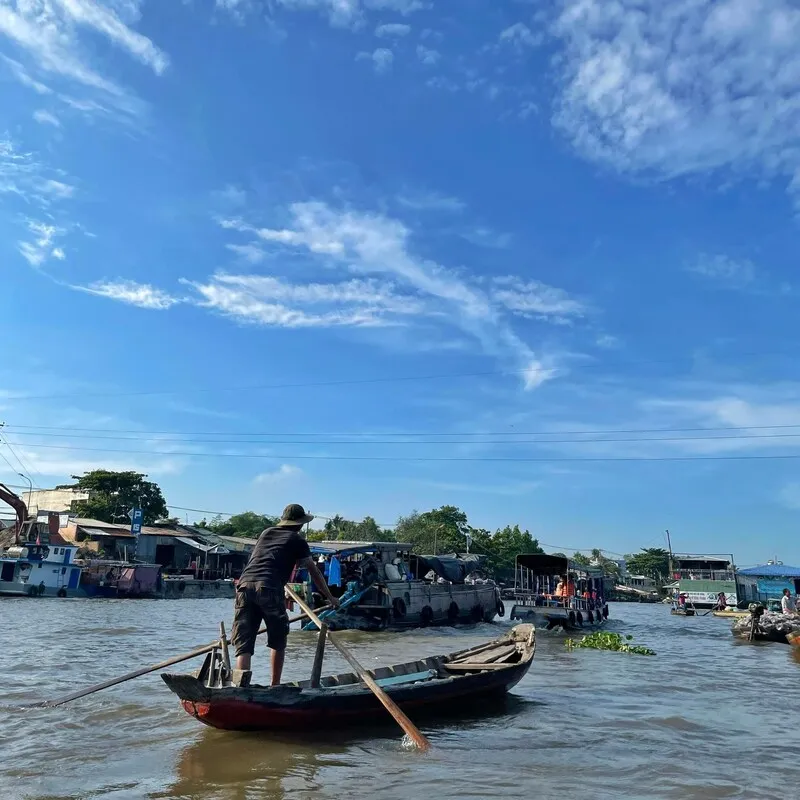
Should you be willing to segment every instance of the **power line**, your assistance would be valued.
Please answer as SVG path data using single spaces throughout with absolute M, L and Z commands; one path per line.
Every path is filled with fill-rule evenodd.
M 775 430 L 800 428 L 800 421 L 794 424 L 731 426 L 634 428 L 584 430 L 533 431 L 455 432 L 388 432 L 384 431 L 368 432 L 270 432 L 192 431 L 88 428 L 61 426 L 37 426 L 0 423 L 0 427 L 15 433 L 32 430 L 48 430 L 99 433 L 119 433 L 138 434 L 137 439 L 144 435 L 207 436 L 287 436 L 310 437 L 333 436 L 355 436 L 368 437 L 383 436 L 398 437 L 505 436 L 519 436 L 592 435 L 648 433 L 699 432 L 722 432 L 756 430 Z
M 4 443 L 19 464 L 21 469 L 26 475 L 33 485 L 35 485 L 37 489 L 41 489 L 40 485 L 35 483 L 30 474 L 36 474 L 40 479 L 42 476 L 30 469 L 22 459 L 16 452 L 9 441 L 0 434 L 0 443 Z
M 704 456 L 621 457 L 431 457 L 409 456 L 361 456 L 277 454 L 235 453 L 212 453 L 208 452 L 133 450 L 79 447 L 79 446 L 31 444 L 25 446 L 35 449 L 52 449 L 85 452 L 97 452 L 136 455 L 144 455 L 168 457 L 173 456 L 278 460 L 353 461 L 418 462 L 509 462 L 532 463 L 578 462 L 622 462 L 639 461 L 646 462 L 699 461 L 789 460 L 800 459 L 800 454 Z
M 529 373 L 530 367 L 509 370 L 435 374 L 335 380 L 292 383 L 279 383 L 236 386 L 217 385 L 205 388 L 192 387 L 193 394 L 205 393 L 238 392 L 278 389 L 310 388 L 425 381 L 480 377 L 489 377 L 519 375 Z M 161 396 L 185 393 L 185 386 L 177 389 L 95 393 L 89 392 L 80 392 L 68 394 L 42 395 L 12 395 L 6 399 L 17 400 L 30 400 L 84 398 L 131 397 L 142 396 Z M 626 362 L 575 365 L 569 368 L 569 372 L 587 369 L 604 369 L 644 365 L 678 363 L 694 360 L 694 355 L 662 359 L 651 359 L 633 360 Z M 775 356 L 795 357 L 785 352 L 745 351 L 737 354 L 737 358 Z
M 250 444 L 261 445 L 283 444 L 302 445 L 451 445 L 468 444 L 499 445 L 539 445 L 558 444 L 662 442 L 691 441 L 734 441 L 738 440 L 800 438 L 800 432 L 795 433 L 747 434 L 715 436 L 698 436 L 615 438 L 551 439 L 481 440 L 385 440 L 369 439 L 353 440 L 337 439 L 333 440 L 251 439 L 233 439 L 159 438 L 145 437 L 149 442 L 156 443 Z M 126 441 L 141 441 L 143 437 L 91 435 L 80 435 L 80 439 Z M 14 436 L 64 438 L 74 438 L 74 434 L 49 433 L 14 431 Z

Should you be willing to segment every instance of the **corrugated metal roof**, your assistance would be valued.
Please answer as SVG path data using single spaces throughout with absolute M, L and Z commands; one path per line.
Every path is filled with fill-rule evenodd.
M 739 574 L 758 577 L 777 577 L 800 578 L 800 568 L 786 565 L 770 564 L 758 566 L 739 570 Z
M 197 550 L 201 552 L 207 552 L 213 550 L 215 546 L 205 545 L 201 544 L 191 539 L 183 537 L 177 536 L 172 536 L 175 540 L 180 542 L 186 546 Z
M 128 531 L 121 529 L 104 529 L 80 525 L 79 527 L 81 531 L 89 535 L 94 536 L 120 538 L 135 538 L 135 536 Z

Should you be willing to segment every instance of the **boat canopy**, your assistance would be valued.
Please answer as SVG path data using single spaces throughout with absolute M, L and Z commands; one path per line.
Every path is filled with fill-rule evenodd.
M 569 572 L 581 572 L 593 577 L 602 577 L 604 573 L 601 567 L 579 564 L 563 556 L 542 554 L 519 554 L 516 558 L 517 567 L 523 567 L 538 575 L 563 575 Z
M 467 575 L 480 569 L 486 561 L 486 556 L 478 554 L 458 554 L 454 553 L 443 555 L 422 555 L 416 557 L 419 565 L 419 575 L 432 571 L 438 576 L 452 583 L 463 583 Z
M 358 554 L 375 554 L 381 552 L 410 552 L 414 546 L 409 543 L 387 542 L 367 542 L 324 541 L 320 542 L 309 542 L 310 551 L 314 555 L 335 555 L 342 557 Z

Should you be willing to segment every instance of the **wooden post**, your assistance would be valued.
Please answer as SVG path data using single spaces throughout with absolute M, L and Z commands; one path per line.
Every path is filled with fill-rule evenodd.
M 224 685 L 226 679 L 230 679 L 232 672 L 231 664 L 224 622 L 221 621 L 219 626 L 220 634 L 220 644 L 222 655 L 222 661 L 224 668 L 225 675 L 222 676 L 221 685 Z
M 319 633 L 312 670 L 311 679 L 311 688 L 319 688 L 323 662 L 325 645 L 328 629 L 327 625 L 323 623 Z

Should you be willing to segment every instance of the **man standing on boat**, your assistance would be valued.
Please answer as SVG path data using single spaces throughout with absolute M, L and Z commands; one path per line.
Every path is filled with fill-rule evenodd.
M 267 627 L 267 645 L 271 650 L 271 685 L 276 686 L 280 683 L 289 628 L 284 591 L 296 564 L 306 569 L 319 590 L 333 607 L 338 607 L 338 600 L 332 595 L 324 578 L 313 561 L 307 541 L 299 534 L 302 526 L 313 519 L 300 504 L 290 504 L 285 508 L 280 521 L 274 526 L 263 531 L 237 583 L 234 620 L 231 639 L 237 658 L 234 683 L 247 686 L 250 678 L 251 658 L 254 652 L 257 633 L 262 619 Z

